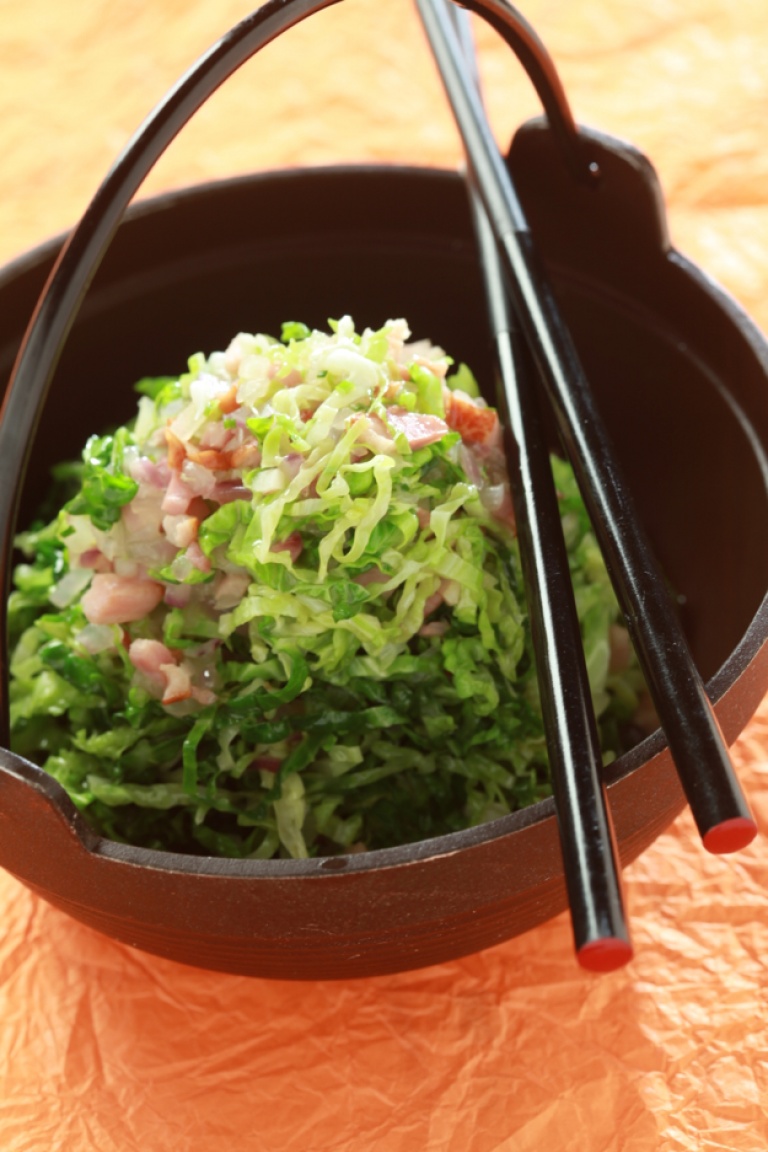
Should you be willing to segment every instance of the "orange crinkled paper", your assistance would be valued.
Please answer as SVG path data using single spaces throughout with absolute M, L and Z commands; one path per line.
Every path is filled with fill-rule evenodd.
M 607 978 L 585 975 L 574 963 L 567 916 L 478 955 L 421 971 L 348 983 L 269 982 L 199 971 L 139 953 L 85 928 L 0 873 L 3 926 L 0 942 L 0 1145 L 4 1152 L 222 1152 L 545 1152 L 763 1152 L 768 1145 L 768 968 L 768 867 L 763 836 L 735 857 L 714 858 L 704 852 L 687 813 L 625 872 L 636 959 Z M 634 142 L 652 159 L 662 181 L 673 242 L 729 290 L 764 330 L 768 326 L 768 8 L 762 0 L 656 0 L 648 4 L 531 1 L 523 11 L 548 46 L 580 121 Z M 4 7 L 0 56 L 0 256 L 4 262 L 75 222 L 128 136 L 183 70 L 250 9 L 246 3 L 105 5 L 32 0 Z M 459 145 L 414 9 L 407 0 L 353 0 L 314 16 L 247 66 L 209 102 L 157 166 L 142 193 L 266 167 L 338 161 L 390 160 L 456 166 Z M 492 121 L 501 141 L 539 107 L 514 61 L 492 31 L 477 31 Z M 764 704 L 735 747 L 736 764 L 762 830 L 768 827 L 768 705 Z

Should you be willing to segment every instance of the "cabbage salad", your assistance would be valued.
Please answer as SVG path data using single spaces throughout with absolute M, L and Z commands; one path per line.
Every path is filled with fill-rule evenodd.
M 473 374 L 427 341 L 412 342 L 404 319 L 359 334 L 348 316 L 321 332 L 288 322 L 280 338 L 240 333 L 224 352 L 193 356 L 183 376 L 140 381 L 138 412 L 131 425 L 89 439 L 80 465 L 58 470 L 74 486 L 57 515 L 18 537 L 25 562 L 17 566 L 10 604 L 13 747 L 55 776 L 94 829 L 110 839 L 166 850 L 248 858 L 328 856 L 406 843 L 486 822 L 550 794 L 547 758 L 526 618 L 513 514 L 498 416 L 480 396 Z M 568 466 L 552 458 L 591 682 L 607 757 L 621 750 L 622 731 L 636 712 L 641 685 L 600 554 Z

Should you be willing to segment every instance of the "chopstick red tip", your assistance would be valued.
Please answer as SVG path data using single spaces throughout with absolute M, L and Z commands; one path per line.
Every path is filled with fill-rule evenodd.
M 608 937 L 592 941 L 582 946 L 577 953 L 578 962 L 584 969 L 598 973 L 607 973 L 627 964 L 633 958 L 633 948 L 626 940 L 614 937 Z
M 725 854 L 735 852 L 749 845 L 757 834 L 757 826 L 751 818 L 745 817 L 735 817 L 721 822 L 707 831 L 702 838 L 705 849 L 713 854 Z

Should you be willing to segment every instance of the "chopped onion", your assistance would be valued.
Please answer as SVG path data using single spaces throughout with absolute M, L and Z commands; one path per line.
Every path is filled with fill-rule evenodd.
M 52 588 L 49 594 L 49 600 L 56 608 L 65 608 L 78 598 L 81 593 L 87 588 L 93 578 L 93 570 L 86 568 L 79 568 L 68 571 Z

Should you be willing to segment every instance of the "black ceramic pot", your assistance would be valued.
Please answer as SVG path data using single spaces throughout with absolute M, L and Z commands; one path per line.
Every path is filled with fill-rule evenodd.
M 684 628 L 729 742 L 739 735 L 768 686 L 768 345 L 739 307 L 668 245 L 661 199 L 649 163 L 632 149 L 594 133 L 586 134 L 604 175 L 599 187 L 573 187 L 546 124 L 537 120 L 519 130 L 509 156 L 515 182 L 655 552 L 680 601 Z M 328 317 L 350 312 L 361 327 L 405 315 L 416 337 L 428 336 L 471 365 L 489 390 L 493 385 L 482 286 L 463 181 L 455 173 L 407 168 L 347 168 L 267 174 L 198 187 L 144 202 L 130 212 L 98 273 L 65 348 L 38 432 L 24 489 L 21 517 L 29 516 L 46 489 L 48 465 L 78 453 L 87 435 L 133 414 L 132 383 L 143 375 L 180 372 L 190 353 L 223 347 L 238 330 L 276 331 L 286 318 L 322 326 Z M 212 969 L 270 977 L 305 979 L 362 976 L 426 965 L 469 953 L 526 931 L 567 908 L 553 805 L 547 801 L 483 827 L 401 848 L 323 860 L 246 862 L 152 852 L 102 840 L 88 829 L 58 785 L 34 766 L 0 749 L 0 864 L 47 900 L 108 935 L 151 952 Z M 641 853 L 682 809 L 683 799 L 662 734 L 658 731 L 611 767 L 609 797 L 623 864 Z M 59 246 L 54 241 L 0 273 L 0 374 L 4 379 Z

